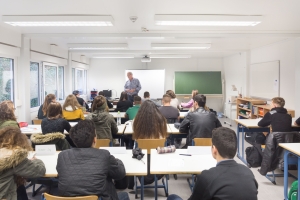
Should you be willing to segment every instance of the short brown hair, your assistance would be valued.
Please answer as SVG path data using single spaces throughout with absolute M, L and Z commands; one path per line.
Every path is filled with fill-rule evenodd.
M 150 97 L 150 93 L 147 91 L 145 92 L 144 93 L 144 98 L 146 98 Z
M 206 101 L 206 96 L 199 94 L 197 96 L 196 94 L 194 98 L 193 99 L 194 101 L 198 103 L 199 107 L 205 107 Z
M 285 103 L 285 100 L 283 98 L 279 97 L 274 97 L 272 100 L 273 103 L 276 104 L 281 107 L 284 107 Z
M 168 103 L 172 100 L 171 99 L 170 95 L 166 94 L 164 94 L 163 97 L 163 102 Z
M 141 97 L 139 96 L 134 96 L 134 100 L 135 104 L 140 104 L 141 102 Z
M 176 98 L 176 96 L 174 92 L 175 91 L 169 90 L 168 90 L 166 94 L 168 94 L 172 99 Z
M 48 107 L 47 110 L 47 118 L 52 119 L 57 119 L 62 117 L 62 107 L 60 103 L 58 102 L 51 102 Z
M 12 120 L 16 120 L 16 119 L 14 112 L 14 108 L 13 110 L 14 105 L 12 101 L 8 100 L 6 101 L 4 101 L 0 103 L 0 121 Z

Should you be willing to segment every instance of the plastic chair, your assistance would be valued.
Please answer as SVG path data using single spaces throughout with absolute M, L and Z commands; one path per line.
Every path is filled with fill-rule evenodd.
M 212 146 L 212 138 L 194 138 L 192 142 L 192 146 Z M 189 179 L 188 177 L 187 180 L 187 181 L 192 192 L 193 192 L 193 189 L 195 182 L 196 175 L 193 174 L 192 177 L 191 183 Z
M 151 151 L 151 149 L 156 149 L 157 147 L 161 147 L 165 146 L 166 142 L 166 140 L 164 139 L 137 139 L 135 144 L 136 148 L 147 149 L 147 159 L 149 155 L 150 157 Z M 151 188 L 154 188 L 155 190 L 155 199 L 157 199 L 157 188 L 164 188 L 166 196 L 167 198 L 168 196 L 168 175 L 166 175 L 166 183 L 162 177 L 162 185 L 157 185 L 157 178 L 155 174 L 155 185 L 153 186 L 142 186 L 137 186 L 137 180 L 135 177 L 135 186 L 136 184 L 135 191 L 135 197 L 137 200 L 137 189 Z M 148 159 L 149 164 L 150 166 L 150 159 Z
M 79 200 L 98 200 L 99 197 L 95 195 L 85 196 L 69 197 L 63 197 L 55 196 L 45 193 L 43 193 L 42 196 L 42 200 L 74 200 L 72 199 Z
M 42 120 L 38 119 L 33 119 L 32 122 L 33 125 L 41 125 Z
M 112 145 L 112 144 L 111 140 L 107 139 L 97 139 L 96 143 L 94 148 L 107 147 L 111 147 Z

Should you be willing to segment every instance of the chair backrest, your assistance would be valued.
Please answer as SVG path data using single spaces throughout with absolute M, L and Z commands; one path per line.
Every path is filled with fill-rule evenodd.
M 177 118 L 165 118 L 167 119 L 167 123 L 173 124 L 179 121 L 178 120 Z
M 151 153 L 151 149 L 156 149 L 158 147 L 164 147 L 165 145 L 165 139 L 138 139 L 136 140 L 137 144 L 136 146 L 139 148 L 143 149 L 147 149 L 147 154 L 150 154 Z
M 42 120 L 40 119 L 33 119 L 32 122 L 32 124 L 37 125 L 41 125 Z
M 95 148 L 106 147 L 107 147 L 111 146 L 111 142 L 110 139 L 97 139 L 95 146 Z
M 212 138 L 194 138 L 193 141 L 194 146 L 212 146 Z
M 78 200 L 98 200 L 98 196 L 94 195 L 86 196 L 70 197 L 63 197 L 55 196 L 45 193 L 42 194 L 42 199 L 45 200 L 75 200 L 73 199 Z

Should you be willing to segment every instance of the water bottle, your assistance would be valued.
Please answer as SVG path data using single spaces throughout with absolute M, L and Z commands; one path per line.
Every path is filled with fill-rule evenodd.
M 117 126 L 121 125 L 121 116 L 120 111 L 118 111 L 117 116 Z

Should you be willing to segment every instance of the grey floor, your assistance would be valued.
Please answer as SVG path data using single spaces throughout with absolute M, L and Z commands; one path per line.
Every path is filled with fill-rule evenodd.
M 250 168 L 254 175 L 259 185 L 258 192 L 258 200 L 280 200 L 284 199 L 283 190 L 283 177 L 276 178 L 277 185 L 274 185 L 257 171 L 258 168 Z M 191 177 L 191 175 L 177 175 L 179 179 L 175 180 L 171 174 L 169 182 L 169 194 L 176 194 L 180 196 L 184 199 L 189 199 L 191 192 L 188 186 L 187 179 Z M 48 192 L 47 188 L 42 189 L 35 197 L 31 197 L 32 192 L 32 188 L 28 188 L 27 191 L 29 199 L 37 199 L 35 200 L 41 199 L 40 196 L 43 191 Z M 145 200 L 150 200 L 154 199 L 154 189 L 145 189 Z M 158 200 L 165 200 L 166 198 L 163 189 L 158 189 Z M 219 118 L 223 125 L 225 121 L 229 120 L 225 118 Z M 236 124 L 232 122 L 232 129 L 236 131 Z M 129 194 L 131 200 L 135 199 L 134 194 Z M 243 163 L 236 156 L 235 159 L 238 163 Z M 294 180 L 293 178 L 289 178 L 289 186 Z M 291 171 L 291 173 L 297 176 L 297 171 Z M 231 127 L 227 124 L 223 126 Z M 246 147 L 249 146 L 247 143 L 245 143 Z M 278 173 L 282 173 L 279 169 Z M 132 190 L 124 190 L 129 192 Z M 55 188 L 54 191 L 55 193 Z

